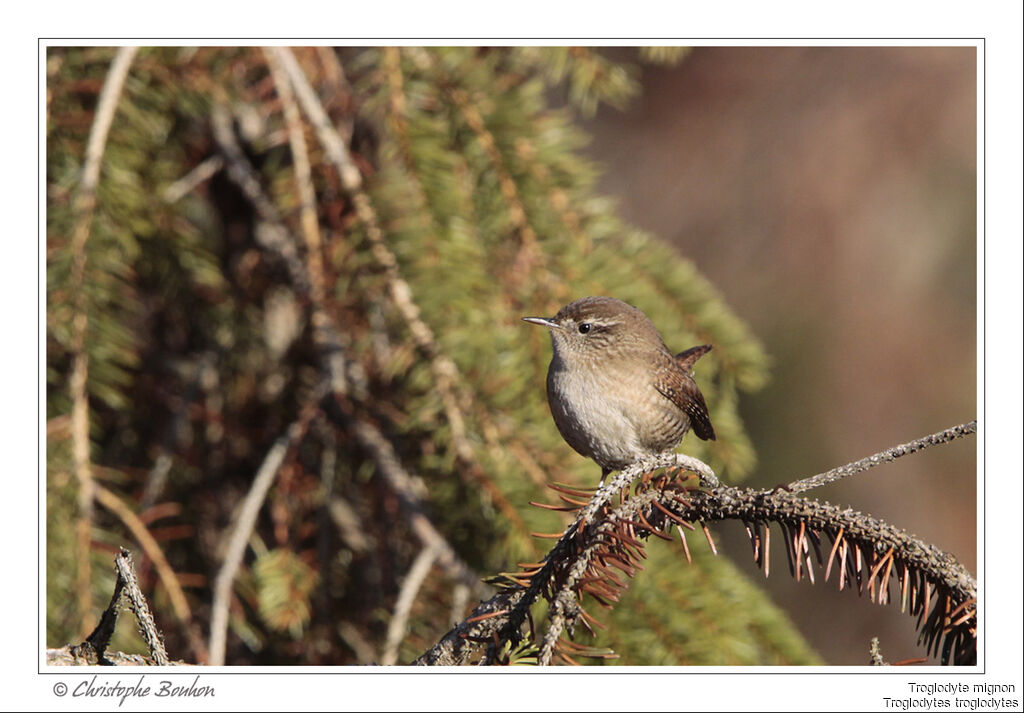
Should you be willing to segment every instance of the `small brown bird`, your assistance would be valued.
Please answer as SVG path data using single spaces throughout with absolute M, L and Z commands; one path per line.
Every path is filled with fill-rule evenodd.
M 547 397 L 556 426 L 567 443 L 577 452 L 596 461 L 602 468 L 602 483 L 610 471 L 622 469 L 640 458 L 675 449 L 690 426 L 703 441 L 716 439 L 705 401 L 691 373 L 695 362 L 713 347 L 709 345 L 696 346 L 673 356 L 651 321 L 641 310 L 611 297 L 589 297 L 567 304 L 552 318 L 527 317 L 523 320 L 550 328 L 554 352 L 547 376 Z

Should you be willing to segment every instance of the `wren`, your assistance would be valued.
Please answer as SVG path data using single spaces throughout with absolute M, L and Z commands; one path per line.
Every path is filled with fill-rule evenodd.
M 565 305 L 553 318 L 525 317 L 524 321 L 549 327 L 554 351 L 547 375 L 547 396 L 552 416 L 562 437 L 574 450 L 598 463 L 602 469 L 602 482 L 612 470 L 620 470 L 639 459 L 675 449 L 690 428 L 703 441 L 716 438 L 703 395 L 692 376 L 693 364 L 713 347 L 701 344 L 675 355 L 668 349 L 653 323 L 641 310 L 617 299 L 606 297 L 587 297 Z

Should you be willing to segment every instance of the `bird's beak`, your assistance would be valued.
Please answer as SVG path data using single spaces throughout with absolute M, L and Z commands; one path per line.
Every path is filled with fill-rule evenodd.
M 562 329 L 562 326 L 553 320 L 554 319 L 535 317 L 524 317 L 523 321 L 544 326 L 553 329 Z

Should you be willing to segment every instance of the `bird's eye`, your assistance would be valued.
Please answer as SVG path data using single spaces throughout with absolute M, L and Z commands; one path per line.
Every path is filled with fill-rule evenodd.
M 591 323 L 582 323 L 578 325 L 578 331 L 582 334 L 586 334 L 590 332 L 592 327 Z

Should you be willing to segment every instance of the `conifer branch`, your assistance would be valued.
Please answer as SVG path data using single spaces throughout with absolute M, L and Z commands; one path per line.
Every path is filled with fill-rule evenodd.
M 264 223 L 264 229 L 257 232 L 257 238 L 264 247 L 280 257 L 285 264 L 296 293 L 313 305 L 314 337 L 325 372 L 335 393 L 344 394 L 352 388 L 361 393 L 366 391 L 365 378 L 355 361 L 347 359 L 344 352 L 349 340 L 336 327 L 325 304 L 326 289 L 316 293 L 313 286 L 317 281 L 325 285 L 321 260 L 312 257 L 313 250 L 306 249 L 306 261 L 302 260 L 297 249 L 301 242 L 284 222 L 276 206 L 263 189 L 255 170 L 242 151 L 232 129 L 230 114 L 224 106 L 214 106 L 212 122 L 214 136 L 225 159 L 228 176 L 244 194 Z
M 321 325 L 336 347 L 322 353 L 332 390 L 322 401 L 325 412 L 353 432 L 357 439 L 373 457 L 389 485 L 409 508 L 411 520 L 410 524 L 425 546 L 437 545 L 442 553 L 439 559 L 453 577 L 476 590 L 485 592 L 472 570 L 462 562 L 422 511 L 421 495 L 413 485 L 413 480 L 402 467 L 391 445 L 380 431 L 364 418 L 356 416 L 348 403 L 342 401 L 352 385 L 353 375 L 343 351 L 344 339 L 328 319 Z M 222 110 L 214 116 L 215 133 L 226 156 L 229 175 L 241 187 L 258 211 L 284 239 L 275 247 L 294 246 L 297 242 L 281 220 L 276 208 L 262 190 L 251 166 L 242 154 L 233 135 L 226 110 Z M 303 265 L 294 250 L 282 250 L 291 266 L 289 271 L 297 289 L 308 296 L 310 283 Z M 226 610 L 222 620 L 216 620 L 219 626 L 226 627 Z
M 170 204 L 176 203 L 202 183 L 208 180 L 222 169 L 224 164 L 222 156 L 214 155 L 201 162 L 183 176 L 165 188 L 162 193 L 164 201 Z
M 100 618 L 100 622 L 82 644 L 47 651 L 48 664 L 85 665 L 110 664 L 113 657 L 107 654 L 106 649 L 114 633 L 121 606 L 122 597 L 127 597 L 129 607 L 135 616 L 141 634 L 150 651 L 152 662 L 157 665 L 170 665 L 162 637 L 156 626 L 145 597 L 139 588 L 131 553 L 122 547 L 115 557 L 115 586 L 109 605 Z
M 399 593 L 392 616 L 388 625 L 385 647 L 381 659 L 381 665 L 393 665 L 397 662 L 399 646 L 405 635 L 409 617 L 417 594 L 435 561 L 440 553 L 436 546 L 427 546 L 422 549 L 415 559 L 406 576 Z
M 885 450 L 870 456 L 790 484 L 786 487 L 792 494 L 829 484 L 884 463 L 892 462 L 898 458 L 934 445 L 948 442 L 976 432 L 978 422 L 974 420 Z
M 113 594 L 96 627 L 82 643 L 46 650 L 46 666 L 119 665 L 145 666 L 150 665 L 183 665 L 178 661 L 169 660 L 163 638 L 151 614 L 147 601 L 138 584 L 131 553 L 122 546 L 114 561 L 115 578 Z M 121 609 L 123 599 L 127 599 L 128 606 L 135 616 L 139 632 L 150 651 L 149 659 L 139 655 L 108 651 L 107 648 L 114 633 Z
M 880 643 L 878 637 L 873 637 L 871 640 L 869 649 L 870 665 L 875 666 L 888 666 L 889 664 L 885 661 L 881 651 Z
M 431 210 L 431 205 L 417 167 L 409 134 L 409 105 L 405 93 L 405 79 L 402 67 L 403 52 L 407 52 L 422 70 L 436 72 L 436 64 L 428 53 L 414 47 L 408 48 L 387 47 L 381 49 L 383 69 L 387 82 L 389 112 L 386 117 L 386 123 L 390 128 L 416 201 L 415 215 L 430 214 L 431 228 L 426 238 L 427 245 L 435 245 L 439 228 Z M 471 397 L 460 378 L 457 386 L 459 401 L 464 405 L 468 403 L 481 427 L 481 433 L 490 449 L 496 452 L 508 449 L 537 484 L 542 486 L 547 482 L 544 472 L 528 449 L 523 447 L 513 438 L 509 428 L 500 428 L 480 400 Z M 501 154 L 497 149 L 494 136 L 487 130 L 480 112 L 470 105 L 467 124 L 471 124 L 481 144 L 486 146 L 488 155 L 494 164 L 502 173 L 503 194 L 512 201 L 509 210 L 518 230 L 524 230 L 536 244 L 535 232 L 525 219 L 526 214 L 514 181 L 505 169 Z M 527 532 L 525 525 L 500 491 L 478 467 L 472 472 L 476 479 L 484 484 L 490 498 L 495 501 L 521 534 Z M 589 238 L 580 232 L 579 219 L 574 212 L 567 210 L 568 199 L 562 190 L 554 187 L 550 191 L 551 205 L 558 211 L 565 224 L 576 230 L 575 237 L 589 245 Z M 536 173 L 543 172 L 540 164 L 532 163 Z M 464 114 L 467 108 L 457 104 Z M 504 442 L 498 434 L 503 430 Z M 515 437 L 523 437 L 517 432 Z
M 235 525 L 227 541 L 224 561 L 214 580 L 209 640 L 210 664 L 216 666 L 225 665 L 226 638 L 230 598 L 234 583 L 260 510 L 267 495 L 287 454 L 302 438 L 310 421 L 315 414 L 314 402 L 306 407 L 298 419 L 291 424 L 283 435 L 278 438 L 265 457 L 253 480 L 251 487 L 241 504 Z
M 670 453 L 633 464 L 599 489 L 586 504 L 574 498 L 585 493 L 563 486 L 552 486 L 579 514 L 541 563 L 524 565 L 521 572 L 503 574 L 505 587 L 416 661 L 422 665 L 466 663 L 475 653 L 474 643 L 487 646 L 481 664 L 500 663 L 505 644 L 517 645 L 523 640 L 522 626 L 533 604 L 543 595 L 550 602 L 547 628 L 538 655 L 538 664 L 547 665 L 555 658 L 574 664 L 573 655 L 589 655 L 584 648 L 567 644 L 561 637 L 581 623 L 590 630 L 593 619 L 580 604 L 585 592 L 602 606 L 611 607 L 641 566 L 644 542 L 651 534 L 668 539 L 666 532 L 700 522 L 707 535 L 706 521 L 737 520 L 744 523 L 753 546 L 755 562 L 768 574 L 769 524 L 774 523 L 782 529 L 790 571 L 798 581 L 805 576 L 814 581 L 814 558 L 828 579 L 836 565 L 840 590 L 851 585 L 880 605 L 892 601 L 891 584 L 896 586 L 902 610 L 916 616 L 922 645 L 945 663 L 968 665 L 976 660 L 977 584 L 973 577 L 949 554 L 875 518 L 798 496 L 783 489 L 755 490 L 716 485 L 707 491 L 686 486 L 673 469 L 701 470 L 698 460 Z M 938 434 L 915 442 L 945 442 L 970 431 L 969 423 L 951 435 Z M 833 542 L 826 559 L 822 545 L 823 534 Z M 890 450 L 893 458 L 905 453 L 898 447 Z M 637 481 L 632 495 L 629 486 L 642 474 L 649 474 Z M 619 505 L 610 505 L 615 494 L 621 495 Z
M 412 177 L 420 210 L 429 209 L 429 201 L 417 174 L 408 132 L 407 104 L 404 89 L 404 79 L 401 64 L 401 50 L 397 47 L 387 47 L 382 49 L 382 56 L 384 71 L 387 80 L 389 105 L 390 110 L 388 117 L 404 165 L 408 174 Z
M 82 172 L 72 207 L 74 224 L 70 245 L 72 260 L 70 291 L 73 298 L 72 336 L 70 350 L 72 361 L 69 384 L 72 405 L 71 422 L 73 469 L 79 484 L 77 536 L 77 588 L 80 618 L 84 629 L 92 628 L 91 562 L 90 558 L 95 486 L 92 470 L 89 443 L 88 352 L 86 341 L 89 317 L 86 284 L 87 260 L 87 245 L 97 202 L 96 195 L 107 138 L 129 69 L 138 51 L 138 47 L 122 47 L 118 51 L 107 73 L 90 130 Z
M 372 254 L 385 273 L 390 297 L 405 322 L 417 346 L 428 359 L 450 428 L 453 447 L 461 466 L 459 473 L 481 486 L 509 519 L 525 530 L 520 517 L 501 491 L 487 476 L 479 464 L 469 437 L 465 417 L 457 397 L 460 376 L 457 364 L 442 351 L 432 330 L 422 318 L 409 283 L 402 277 L 396 256 L 387 245 L 377 214 L 363 185 L 362 177 L 345 143 L 333 126 L 319 99 L 291 51 L 284 47 L 271 48 L 290 79 L 301 108 L 314 127 L 322 145 L 338 173 L 344 188 L 351 198 L 370 242 Z
M 423 513 L 422 494 L 415 488 L 413 479 L 405 471 L 386 437 L 366 419 L 356 414 L 346 396 L 354 386 L 357 393 L 362 392 L 354 366 L 343 353 L 347 341 L 328 317 L 324 308 L 319 326 L 325 338 L 321 352 L 325 374 L 330 380 L 331 392 L 320 400 L 326 413 L 355 435 L 356 439 L 373 457 L 390 488 L 397 494 L 409 513 L 410 526 L 426 547 L 436 547 L 439 561 L 452 578 L 465 584 L 483 597 L 490 591 L 481 585 L 477 577 Z M 284 257 L 296 289 L 312 300 L 308 270 L 317 268 L 302 264 L 294 248 L 298 241 L 283 222 L 277 209 L 263 191 L 253 169 L 239 147 L 232 131 L 228 112 L 222 108 L 214 116 L 214 133 L 226 159 L 229 176 L 243 191 L 261 217 L 268 222 L 279 238 L 269 245 Z M 293 71 L 301 72 L 291 53 L 267 52 L 280 61 L 300 99 L 313 91 L 308 85 L 303 89 L 296 85 Z M 226 608 L 220 618 L 215 620 L 222 631 L 226 625 Z M 318 117 L 327 123 L 326 114 L 320 106 L 323 115 Z M 218 642 L 223 656 L 223 635 Z M 215 653 L 211 634 L 211 657 Z M 429 330 L 421 321 L 422 328 Z
M 491 591 L 482 584 L 476 574 L 461 558 L 424 513 L 423 488 L 405 469 L 390 442 L 372 422 L 356 412 L 347 401 L 329 395 L 322 402 L 325 414 L 353 435 L 358 443 L 376 463 L 378 471 L 398 498 L 407 514 L 409 526 L 424 547 L 436 549 L 438 562 L 451 578 L 468 586 L 479 596 L 487 596 Z
M 767 569 L 767 529 L 772 521 L 781 527 L 791 575 L 799 581 L 804 573 L 813 583 L 814 573 L 812 554 L 828 580 L 834 565 L 838 571 L 838 587 L 855 586 L 859 595 L 867 591 L 870 600 L 879 604 L 891 603 L 890 585 L 895 583 L 902 610 L 917 616 L 921 639 L 928 652 L 941 657 L 943 663 L 970 664 L 976 657 L 977 582 L 953 556 L 884 522 L 855 511 L 795 496 L 789 492 L 720 488 L 710 492 L 689 494 L 685 503 L 675 498 L 658 496 L 657 501 L 677 517 L 687 521 L 739 520 L 745 524 L 753 546 L 755 563 Z M 656 528 L 666 525 L 664 517 L 652 512 L 651 524 Z M 825 557 L 821 535 L 827 535 L 833 544 Z
M 466 449 L 464 421 L 452 393 L 452 383 L 459 376 L 455 364 L 441 352 L 432 330 L 421 318 L 419 307 L 415 304 L 411 287 L 401 276 L 396 256 L 387 246 L 375 211 L 363 187 L 362 177 L 345 144 L 333 126 L 320 101 L 294 56 L 288 48 L 277 47 L 268 50 L 276 55 L 291 82 L 302 109 L 312 124 L 322 145 L 341 179 L 343 187 L 352 199 L 371 244 L 373 256 L 384 270 L 388 280 L 389 294 L 409 328 L 415 342 L 429 359 L 441 392 L 457 446 L 464 454 Z
M 599 490 L 576 519 L 561 536 L 545 558 L 540 568 L 530 575 L 527 587 L 520 584 L 502 590 L 488 601 L 479 605 L 463 623 L 455 627 L 433 647 L 415 661 L 416 665 L 460 665 L 466 663 L 482 642 L 490 644 L 482 663 L 487 664 L 496 662 L 502 644 L 506 641 L 516 642 L 519 630 L 528 615 L 530 609 L 555 574 L 556 568 L 564 566 L 570 552 L 570 546 L 576 534 L 615 493 L 647 469 L 654 469 L 675 463 L 677 454 L 666 453 L 628 467 Z
M 322 310 L 324 298 L 325 281 L 323 272 L 321 240 L 315 193 L 312 182 L 311 168 L 300 113 L 295 101 L 291 84 L 276 54 L 264 48 L 263 53 L 272 74 L 277 93 L 281 101 L 293 164 L 295 182 L 300 204 L 300 223 L 305 244 L 305 252 L 312 299 L 315 305 Z
M 145 597 L 139 587 L 131 555 L 128 550 L 121 548 L 119 555 L 114 559 L 119 583 L 123 583 L 123 590 L 128 599 L 129 607 L 135 616 L 142 636 L 156 665 L 168 665 L 169 661 L 162 636 L 157 628 Z
M 507 204 L 509 219 L 519 237 L 520 248 L 509 269 L 513 289 L 517 288 L 528 280 L 534 266 L 540 262 L 541 255 L 538 246 L 538 237 L 527 217 L 527 213 L 516 182 L 508 170 L 493 135 L 487 128 L 484 118 L 475 104 L 471 102 L 465 90 L 458 88 L 451 88 L 448 93 L 462 115 L 465 122 L 474 133 L 489 159 L 498 179 L 501 193 Z
M 496 452 L 503 449 L 498 437 L 498 429 L 486 408 L 468 392 L 458 371 L 452 386 L 458 401 L 453 405 L 442 390 L 442 399 L 449 422 L 452 426 L 456 456 L 464 466 L 460 472 L 466 480 L 482 486 L 490 499 L 498 506 L 520 534 L 526 535 L 528 530 L 517 512 L 497 486 L 478 464 L 462 424 L 461 413 L 468 403 L 481 425 L 482 435 L 489 448 Z M 409 137 L 408 106 L 404 91 L 404 77 L 401 64 L 402 51 L 394 46 L 382 49 L 384 70 L 388 82 L 390 111 L 388 118 L 408 178 L 418 204 L 416 214 L 430 214 L 431 227 L 427 240 L 429 245 L 436 244 L 439 227 L 430 211 L 430 202 L 417 169 Z M 538 484 L 546 482 L 543 473 L 527 450 L 513 445 L 510 449 Z M 453 363 L 451 369 L 458 369 Z M 454 413 L 456 420 L 451 420 Z
M 277 207 L 263 189 L 258 175 L 241 148 L 235 135 L 230 111 L 224 105 L 218 104 L 213 107 L 211 114 L 211 125 L 214 138 L 224 158 L 227 175 L 252 205 L 263 224 L 254 231 L 257 241 L 280 257 L 288 270 L 289 276 L 299 293 L 308 297 L 310 293 L 310 277 L 297 249 L 299 242 L 285 223 Z
M 334 93 L 333 96 L 329 95 L 324 99 L 337 103 L 349 110 L 349 117 L 342 117 L 337 128 L 340 137 L 346 145 L 351 142 L 354 126 L 354 121 L 350 116 L 355 114 L 353 90 L 342 65 L 334 48 L 320 45 L 314 48 L 323 71 Z

